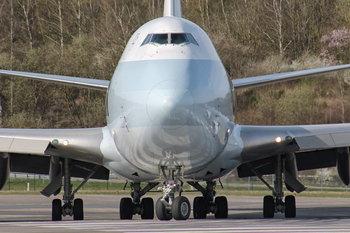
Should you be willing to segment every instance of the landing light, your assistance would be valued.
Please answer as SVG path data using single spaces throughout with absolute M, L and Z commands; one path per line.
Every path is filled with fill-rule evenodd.
M 278 143 L 280 143 L 282 140 L 283 139 L 279 136 L 275 138 L 275 141 Z
M 63 140 L 63 145 L 66 146 L 70 143 L 68 142 L 70 141 L 66 140 L 64 142 Z

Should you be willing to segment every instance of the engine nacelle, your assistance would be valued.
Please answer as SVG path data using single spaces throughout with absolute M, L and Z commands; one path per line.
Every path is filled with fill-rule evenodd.
M 338 174 L 344 185 L 348 186 L 350 182 L 350 167 L 349 148 L 347 147 L 345 148 L 339 148 L 336 150 L 337 158 L 337 166 Z
M 9 179 L 10 171 L 10 157 L 8 153 L 2 153 L 1 151 L 0 156 L 0 190 L 2 190 L 6 184 Z

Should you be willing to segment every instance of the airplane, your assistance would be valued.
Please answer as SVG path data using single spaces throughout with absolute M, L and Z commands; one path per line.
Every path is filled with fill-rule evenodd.
M 83 200 L 74 196 L 89 178 L 108 179 L 110 171 L 129 181 L 131 188 L 131 197 L 121 198 L 119 209 L 120 219 L 132 219 L 134 215 L 141 215 L 141 219 L 153 219 L 155 214 L 159 220 L 187 220 L 191 213 L 190 201 L 183 194 L 183 184 L 187 183 L 202 194 L 193 200 L 194 219 L 204 219 L 211 213 L 217 218 L 228 218 L 228 204 L 225 196 L 216 196 L 215 188 L 220 179 L 236 169 L 240 177 L 256 176 L 272 191 L 272 195 L 265 196 L 263 200 L 263 217 L 272 219 L 276 213 L 284 213 L 287 218 L 296 218 L 296 207 L 294 194 L 284 197 L 283 182 L 289 191 L 299 193 L 306 189 L 298 180 L 298 171 L 303 170 L 337 166 L 339 175 L 346 186 L 350 183 L 349 155 L 350 137 L 350 124 L 275 126 L 250 126 L 237 124 L 235 120 L 235 91 L 347 69 L 350 65 L 343 65 L 230 80 L 210 38 L 198 25 L 182 18 L 181 0 L 164 0 L 164 16 L 153 20 L 140 27 L 130 39 L 110 81 L 85 78 L 4 70 L 0 70 L 1 75 L 44 81 L 97 90 L 106 91 L 106 107 L 107 127 L 72 129 L 0 129 L 0 185 L 2 189 L 8 180 L 10 171 L 43 174 L 49 174 L 50 182 L 41 192 L 44 196 L 58 195 L 63 187 L 63 199 L 52 200 L 52 221 L 62 220 L 62 216 L 73 216 L 73 220 L 84 220 Z M 143 196 L 156 187 L 163 193 L 154 205 L 153 199 Z M 72 190 L 71 177 L 83 177 L 83 181 L 76 189 Z M 270 185 L 264 178 L 266 174 L 275 174 L 275 185 Z

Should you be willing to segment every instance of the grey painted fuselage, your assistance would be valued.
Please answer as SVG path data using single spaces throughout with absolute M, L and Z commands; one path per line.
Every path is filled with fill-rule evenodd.
M 239 164 L 239 155 L 235 159 L 232 152 L 228 162 L 223 157 L 230 133 L 233 129 L 234 115 L 232 92 L 226 72 L 208 36 L 197 25 L 181 18 L 169 17 L 154 20 L 140 28 L 131 39 L 112 78 L 107 95 L 107 119 L 109 131 L 117 150 L 114 154 L 119 154 L 118 159 L 114 157 L 114 161 L 106 159 L 105 165 L 113 171 L 129 179 L 155 180 L 160 178 L 160 167 L 166 167 L 181 166 L 185 179 L 211 179 L 220 177 Z M 141 46 L 142 42 L 149 32 L 153 34 L 155 30 L 170 33 L 175 32 L 192 33 L 199 45 L 188 44 L 176 45 L 169 44 L 163 45 L 156 45 L 152 44 Z M 145 50 L 143 55 L 139 50 Z M 146 56 L 153 53 L 153 56 Z

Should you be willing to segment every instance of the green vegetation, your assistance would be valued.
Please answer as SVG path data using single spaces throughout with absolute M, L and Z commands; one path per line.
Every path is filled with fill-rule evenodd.
M 35 180 L 31 174 L 30 178 L 10 178 L 10 179 L 2 191 L 27 191 L 28 187 L 28 182 L 30 191 L 34 191 L 38 192 L 45 188 L 49 182 L 48 178 L 42 179 L 37 174 Z M 81 191 L 89 191 L 87 192 L 99 191 L 99 190 L 115 192 L 123 190 L 125 184 L 120 182 L 103 181 L 91 180 L 86 183 L 81 189 Z M 81 179 L 72 179 L 73 191 L 82 181 Z
M 211 38 L 224 64 L 231 79 L 319 67 L 348 62 L 350 56 L 349 49 L 350 3 L 346 0 L 336 0 L 318 1 L 300 0 L 232 1 L 182 0 L 183 16 L 201 26 Z M 129 38 L 137 28 L 152 19 L 163 15 L 163 0 L 74 0 L 70 1 L 54 0 L 0 0 L 0 69 L 7 69 L 104 79 L 110 79 Z M 257 124 L 261 125 L 282 124 L 303 124 L 349 122 L 350 113 L 347 71 L 338 73 L 238 92 L 238 101 L 237 122 L 241 124 Z M 0 127 L 39 128 L 94 127 L 105 125 L 104 104 L 105 93 L 101 92 L 14 78 L 1 77 L 0 82 Z
M 224 189 L 221 188 L 218 182 L 216 192 L 217 190 L 218 195 L 239 195 L 258 196 L 271 195 L 271 192 L 268 188 L 255 178 L 253 178 L 248 183 L 246 179 L 238 179 L 231 175 L 230 177 L 223 180 L 222 182 Z M 32 176 L 29 178 L 23 177 L 11 178 L 5 187 L 0 193 L 0 195 L 15 194 L 40 194 L 40 191 L 45 188 L 48 183 L 47 177 L 43 179 L 43 177 L 36 176 L 35 181 Z M 91 180 L 83 186 L 84 187 L 77 192 L 80 194 L 111 194 L 130 195 L 130 184 L 127 185 L 124 190 L 125 183 L 116 180 L 104 181 Z M 320 184 L 306 182 L 305 185 L 309 188 L 300 194 L 294 194 L 297 196 L 338 197 L 350 197 L 350 188 L 349 190 L 343 185 L 337 185 L 333 183 L 328 183 L 322 186 L 322 190 Z M 81 183 L 81 179 L 72 179 L 73 189 L 74 189 Z M 184 187 L 185 192 L 191 192 L 198 193 L 186 183 Z M 291 195 L 291 193 L 284 189 L 285 195 Z M 27 190 L 29 182 L 30 186 L 30 191 Z M 268 176 L 267 180 L 271 183 L 271 181 Z M 156 187 L 155 189 L 151 191 L 157 191 Z M 160 191 L 158 195 L 162 195 Z M 61 194 L 63 195 L 63 190 Z

